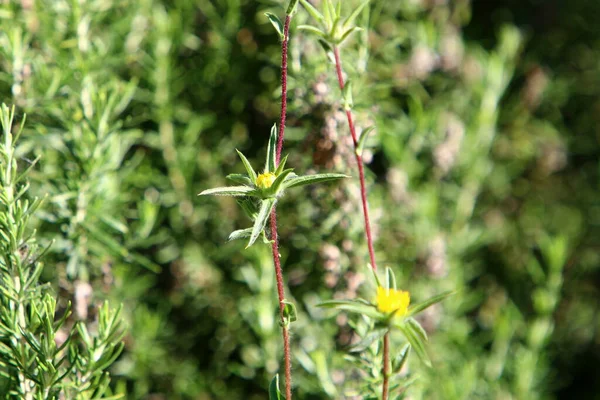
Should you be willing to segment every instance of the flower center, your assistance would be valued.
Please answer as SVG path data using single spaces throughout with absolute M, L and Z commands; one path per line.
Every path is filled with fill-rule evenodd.
M 256 183 L 256 186 L 261 189 L 266 189 L 271 187 L 276 178 L 275 174 L 271 173 L 272 172 L 269 172 L 261 174 L 257 177 Z

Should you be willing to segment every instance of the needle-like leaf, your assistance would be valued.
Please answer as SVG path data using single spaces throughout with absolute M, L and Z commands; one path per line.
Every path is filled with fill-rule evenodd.
M 276 169 L 276 154 L 277 132 L 277 127 L 275 123 L 272 128 L 268 144 L 267 153 L 267 157 L 265 167 L 265 172 L 274 172 Z
M 344 178 L 348 178 L 348 176 L 343 174 L 333 173 L 327 173 L 325 174 L 320 174 L 303 176 L 299 176 L 285 181 L 283 187 L 286 188 L 290 188 L 328 181 L 337 180 Z
M 254 191 L 254 189 L 250 187 L 246 186 L 232 186 L 228 187 L 219 187 L 205 190 L 197 195 L 207 195 L 228 196 L 245 196 Z
M 451 295 L 455 294 L 455 291 L 447 291 L 435 296 L 420 303 L 415 304 L 409 307 L 407 314 L 407 317 L 409 317 L 417 314 L 436 303 L 440 302 Z
M 244 155 L 240 151 L 236 149 L 236 151 L 241 159 L 248 174 L 248 175 L 254 184 L 255 183 L 257 178 L 257 175 L 255 171 L 252 167 L 250 163 Z
M 277 200 L 273 198 L 269 198 L 262 201 L 260 209 L 253 226 L 252 231 L 249 242 L 246 248 L 252 246 L 256 240 L 263 230 L 265 226 L 273 208 Z

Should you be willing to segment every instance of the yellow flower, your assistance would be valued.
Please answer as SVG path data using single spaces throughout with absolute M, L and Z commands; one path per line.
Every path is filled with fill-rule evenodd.
M 256 184 L 259 188 L 264 189 L 271 187 L 273 183 L 276 179 L 276 175 L 270 172 L 266 172 L 266 173 L 261 174 L 257 177 Z
M 408 307 L 410 303 L 410 296 L 409 292 L 405 291 L 390 289 L 386 289 L 378 286 L 376 300 L 378 310 L 383 313 L 389 313 L 395 311 L 395 315 L 403 316 L 406 315 Z

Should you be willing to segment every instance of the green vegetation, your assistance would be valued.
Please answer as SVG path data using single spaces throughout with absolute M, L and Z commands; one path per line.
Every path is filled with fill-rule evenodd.
M 289 331 L 294 399 L 382 398 L 385 347 L 389 348 L 389 399 L 511 399 L 594 398 L 600 390 L 593 367 L 600 359 L 598 305 L 600 266 L 599 162 L 600 34 L 592 1 L 509 2 L 344 0 L 338 1 L 204 0 L 18 0 L 0 2 L 0 94 L 2 130 L 0 138 L 0 397 L 10 399 L 255 399 L 276 398 L 285 382 L 282 331 Z M 272 152 L 281 129 L 281 51 L 286 15 L 293 15 L 290 23 L 284 156 Z M 357 160 L 363 163 L 374 255 L 369 253 Z M 227 176 L 246 197 L 196 196 L 202 191 L 228 185 Z M 276 201 L 278 251 L 274 253 L 267 218 Z M 285 304 L 281 300 L 272 254 L 280 254 Z M 309 182 L 281 165 L 314 179 L 347 178 L 293 189 Z M 357 141 L 350 135 L 347 112 L 352 114 Z M 377 266 L 380 282 L 369 266 Z

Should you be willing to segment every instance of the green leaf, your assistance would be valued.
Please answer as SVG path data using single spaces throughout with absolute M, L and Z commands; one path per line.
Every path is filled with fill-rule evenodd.
M 277 374 L 272 380 L 269 387 L 269 400 L 282 400 L 286 398 L 281 394 L 279 387 L 279 375 Z
M 322 0 L 321 2 L 323 11 L 324 21 L 325 24 L 328 29 L 333 25 L 333 16 L 331 12 L 332 11 L 330 1 L 332 0 Z
M 274 172 L 276 169 L 276 154 L 277 132 L 277 128 L 275 123 L 271 130 L 267 151 L 267 157 L 265 165 L 265 172 Z
M 397 290 L 396 280 L 395 275 L 392 269 L 388 267 L 385 268 L 386 282 L 386 289 L 390 289 Z
M 205 190 L 197 195 L 207 195 L 228 196 L 245 196 L 249 194 L 255 190 L 251 187 L 243 186 L 232 186 L 228 187 L 221 187 L 210 189 Z
M 249 177 L 245 175 L 241 174 L 230 174 L 226 176 L 226 180 L 227 179 L 235 183 L 244 185 L 248 186 L 252 186 L 254 184 L 253 183 Z
M 406 317 L 409 317 L 417 314 L 429 307 L 437 303 L 454 294 L 455 294 L 455 291 L 447 291 L 433 297 L 420 303 L 418 303 L 409 307 Z
M 240 151 L 236 149 L 236 151 L 241 159 L 248 174 L 248 175 L 254 184 L 255 184 L 257 178 L 257 174 L 256 173 L 247 159 Z
M 424 328 L 413 318 L 407 318 L 405 321 L 406 324 L 410 326 L 414 333 L 418 335 L 420 339 L 424 342 L 428 342 L 428 337 L 426 332 Z
M 288 155 L 285 155 L 280 161 L 275 171 L 275 175 L 278 176 L 282 173 L 286 164 L 288 157 Z
M 368 4 L 370 0 L 366 0 L 353 11 L 348 18 L 344 21 L 343 28 L 343 29 L 347 29 L 351 27 L 355 20 L 362 11 Z
M 322 24 L 326 23 L 325 22 L 325 19 L 323 15 L 311 4 L 306 0 L 300 0 L 303 6 L 306 10 L 311 16 L 314 19 L 318 22 Z
M 265 227 L 267 221 L 276 202 L 276 199 L 270 198 L 262 201 L 260 209 L 258 214 L 254 222 L 254 224 L 248 245 L 245 247 L 247 248 L 253 245 L 256 240 Z
M 381 329 L 376 329 L 370 332 L 350 349 L 350 352 L 363 352 L 369 347 L 376 341 L 383 337 L 389 330 L 388 328 L 379 328 Z
M 228 238 L 228 241 L 230 241 L 238 239 L 245 239 L 251 237 L 252 231 L 253 228 L 247 228 L 245 229 L 237 230 L 231 233 Z M 263 240 L 263 243 L 268 244 L 272 242 L 265 236 L 265 232 L 264 229 L 261 236 Z
M 286 11 L 287 16 L 288 15 L 292 15 L 296 10 L 298 3 L 299 0 L 290 0 L 290 2 Z
M 282 303 L 284 304 L 283 317 L 283 326 L 287 327 L 291 323 L 296 321 L 297 319 L 297 313 L 295 305 L 293 303 L 286 301 L 288 300 L 283 300 Z
M 275 29 L 278 33 L 282 41 L 284 38 L 284 27 L 280 19 L 274 14 L 270 12 L 266 12 L 265 14 Z
M 250 237 L 252 233 L 253 228 L 247 228 L 245 229 L 237 230 L 233 232 L 229 235 L 228 240 L 229 241 L 240 239 L 244 239 Z
M 312 184 L 341 179 L 344 178 L 348 178 L 349 176 L 343 174 L 331 173 L 327 173 L 325 174 L 321 174 L 302 176 L 296 177 L 288 180 L 284 182 L 284 188 L 290 188 Z
M 403 334 L 411 346 L 415 351 L 419 359 L 423 362 L 428 366 L 431 367 L 431 363 L 427 354 L 424 343 L 420 338 L 419 335 L 414 332 L 410 325 L 401 323 L 395 325 Z
M 338 45 L 343 43 L 351 34 L 355 32 L 362 31 L 363 29 L 359 27 L 352 27 L 344 32 L 337 41 L 337 43 Z
M 405 364 L 409 356 L 411 347 L 410 344 L 406 344 L 396 356 L 392 362 L 392 373 L 397 374 L 395 373 L 400 373 L 401 370 Z
M 375 128 L 374 126 L 370 126 L 362 132 L 357 145 L 356 152 L 357 155 L 362 156 L 367 139 L 369 135 Z
M 327 38 L 327 34 L 321 30 L 311 25 L 299 25 L 297 28 L 316 35 L 324 39 Z
M 344 108 L 347 112 L 353 108 L 352 84 L 352 83 L 349 79 L 344 86 L 344 87 L 342 91 L 342 100 Z
M 380 320 L 385 316 L 377 310 L 375 306 L 366 304 L 365 303 L 349 300 L 332 300 L 323 302 L 317 305 L 318 307 L 327 308 L 334 308 L 340 310 L 346 311 L 363 315 Z
M 257 204 L 261 201 L 254 197 L 245 197 L 247 198 L 238 199 L 236 200 L 247 216 L 253 221 L 254 221 L 259 210 L 259 205 Z
M 293 168 L 292 168 L 285 170 L 278 176 L 277 177 L 273 183 L 265 192 L 270 196 L 276 195 L 279 192 L 282 185 L 288 176 L 293 172 Z

